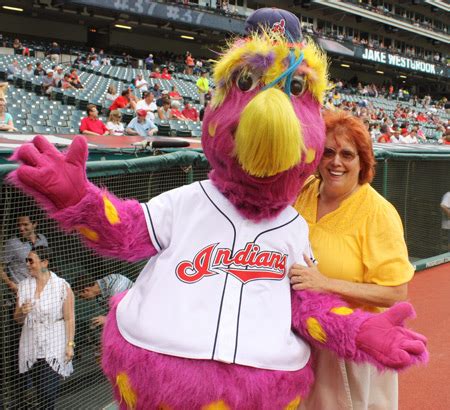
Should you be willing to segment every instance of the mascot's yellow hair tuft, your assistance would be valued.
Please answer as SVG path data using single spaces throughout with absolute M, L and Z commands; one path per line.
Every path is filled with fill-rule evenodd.
M 277 33 L 267 31 L 262 34 L 253 34 L 244 39 L 240 38 L 230 42 L 224 52 L 222 57 L 216 64 L 214 68 L 214 79 L 216 86 L 216 91 L 212 104 L 214 108 L 220 106 L 231 87 L 237 73 L 253 72 L 256 68 L 262 85 L 268 84 L 277 78 L 288 68 L 287 62 L 291 49 L 297 59 L 302 51 L 305 62 L 311 69 L 306 82 L 308 90 L 312 93 L 316 100 L 322 103 L 328 82 L 328 63 L 325 55 L 312 40 L 307 40 L 306 44 L 298 43 L 293 44 L 288 42 L 285 37 Z M 267 66 L 254 68 L 251 64 L 254 57 L 267 60 Z

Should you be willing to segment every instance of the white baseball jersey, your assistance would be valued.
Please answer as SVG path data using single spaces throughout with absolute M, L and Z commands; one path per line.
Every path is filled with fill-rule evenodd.
M 305 367 L 310 355 L 309 345 L 291 331 L 291 307 L 290 284 L 287 273 L 292 263 L 303 263 L 303 252 L 310 253 L 307 224 L 291 206 L 285 209 L 278 217 L 258 223 L 245 219 L 210 181 L 202 181 L 164 193 L 142 205 L 152 242 L 159 252 L 146 265 L 133 287 L 121 301 L 117 311 L 118 327 L 123 337 L 131 344 L 160 353 L 187 358 L 215 360 L 266 369 L 292 371 Z

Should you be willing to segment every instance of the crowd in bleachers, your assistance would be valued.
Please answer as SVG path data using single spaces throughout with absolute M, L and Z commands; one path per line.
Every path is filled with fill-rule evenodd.
M 387 143 L 405 143 L 409 144 L 426 143 L 450 144 L 450 122 L 449 117 L 445 111 L 446 98 L 432 102 L 431 96 L 427 95 L 420 99 L 417 95 L 410 95 L 408 91 L 401 87 L 395 89 L 393 85 L 383 86 L 379 88 L 374 84 L 363 85 L 359 82 L 354 86 L 347 84 L 341 80 L 337 80 L 331 84 L 326 104 L 327 109 L 342 109 L 351 111 L 354 115 L 362 118 L 369 129 L 374 142 Z
M 33 57 L 18 54 L 0 56 L 0 82 L 4 76 L 9 83 L 8 112 L 13 120 L 8 129 L 12 131 L 64 134 L 73 134 L 78 132 L 115 135 L 140 135 L 144 137 L 155 134 L 157 128 L 157 135 L 200 136 L 202 115 L 210 100 L 213 87 L 208 74 L 188 51 L 177 63 L 166 60 L 161 64 L 162 58 L 151 53 L 144 61 L 143 69 L 113 65 L 104 51 L 91 49 L 81 56 L 71 65 L 58 64 L 52 56 L 50 47 L 46 59 L 41 61 Z M 331 108 L 337 107 L 353 111 L 355 115 L 363 117 L 371 131 L 374 141 L 388 142 L 384 136 L 386 125 L 389 131 L 389 142 L 412 143 L 447 143 L 448 121 L 444 108 L 446 100 L 432 101 L 430 95 L 420 98 L 405 87 L 394 88 L 390 83 L 380 86 L 358 82 L 348 83 L 339 80 L 331 84 L 326 107 Z

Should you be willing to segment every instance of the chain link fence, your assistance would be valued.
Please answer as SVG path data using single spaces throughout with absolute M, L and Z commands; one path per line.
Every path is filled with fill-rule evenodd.
M 14 165 L 1 165 L 0 169 L 1 267 L 7 278 L 0 283 L 0 360 L 1 384 L 0 407 L 5 409 L 28 408 L 50 408 L 54 400 L 56 409 L 102 409 L 112 401 L 112 392 L 100 369 L 100 347 L 101 319 L 107 312 L 107 302 L 110 295 L 135 280 L 144 263 L 127 263 L 99 257 L 81 244 L 77 235 L 66 235 L 36 207 L 35 202 L 4 182 L 7 173 L 14 169 Z M 423 155 L 388 152 L 379 148 L 376 152 L 377 160 L 377 173 L 373 186 L 395 206 L 402 217 L 409 253 L 413 260 L 445 253 L 448 249 L 447 236 L 441 227 L 440 201 L 445 192 L 450 191 L 450 156 L 448 152 Z M 112 160 L 88 163 L 88 176 L 93 183 L 104 186 L 119 197 L 133 197 L 143 202 L 165 191 L 196 181 L 206 179 L 209 166 L 201 152 L 180 151 L 159 156 L 123 161 Z M 59 366 L 50 367 L 43 358 L 57 355 L 55 344 L 48 341 L 68 338 L 67 318 L 71 316 L 64 287 L 42 288 L 38 297 L 29 301 L 35 322 L 20 319 L 20 311 L 16 306 L 16 296 L 6 282 L 22 269 L 32 269 L 34 265 L 26 259 L 31 248 L 30 241 L 38 239 L 52 250 L 49 260 L 49 269 L 67 282 L 74 294 L 75 344 L 72 373 L 63 379 Z M 30 359 L 31 355 L 38 362 L 30 371 L 23 371 L 24 357 Z M 26 337 L 32 340 L 32 353 L 26 347 Z M 53 327 L 52 321 L 61 322 L 59 330 Z

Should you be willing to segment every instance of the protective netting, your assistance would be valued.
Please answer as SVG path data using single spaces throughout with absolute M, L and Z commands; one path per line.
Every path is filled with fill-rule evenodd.
M 1 262 L 7 277 L 0 283 L 0 334 L 1 408 L 50 408 L 54 400 L 57 409 L 101 409 L 112 402 L 112 392 L 100 369 L 100 337 L 102 317 L 107 313 L 107 302 L 110 295 L 127 288 L 141 270 L 143 263 L 132 264 L 98 257 L 82 245 L 77 235 L 66 235 L 38 209 L 33 201 L 5 182 L 5 176 L 12 166 L 0 167 Z M 447 235 L 441 228 L 440 201 L 445 192 L 450 191 L 450 155 L 426 156 L 410 155 L 395 155 L 377 152 L 377 175 L 372 185 L 393 203 L 402 217 L 410 256 L 414 259 L 436 255 L 447 251 Z M 123 161 L 105 161 L 87 164 L 89 177 L 95 184 L 104 186 L 120 197 L 132 197 L 144 202 L 163 192 L 207 177 L 208 165 L 202 154 L 191 152 L 175 152 L 166 155 Z M 19 292 L 30 311 L 30 318 L 16 306 L 16 296 L 5 283 L 21 271 L 38 269 L 34 274 L 44 279 L 50 276 L 42 259 L 30 258 L 30 238 L 50 248 L 49 269 L 55 274 L 37 294 L 20 282 Z M 71 372 L 65 363 L 65 344 L 72 337 L 70 333 L 71 304 L 70 293 L 65 282 L 57 281 L 58 277 L 64 279 L 73 291 L 74 297 L 75 343 L 72 373 L 64 379 L 59 374 Z M 22 333 L 22 349 L 19 354 L 20 337 Z M 26 366 L 34 363 L 30 371 Z M 201 212 L 200 208 L 191 212 Z
M 102 317 L 107 313 L 107 303 L 109 296 L 127 288 L 143 267 L 143 263 L 132 264 L 98 257 L 80 243 L 78 236 L 65 234 L 37 208 L 33 200 L 3 181 L 0 193 L 1 232 L 1 260 L 4 271 L 10 278 L 29 267 L 32 275 L 33 264 L 25 261 L 31 248 L 30 239 L 36 240 L 35 245 L 48 245 L 51 251 L 48 269 L 67 281 L 75 295 L 74 314 L 76 329 L 74 343 L 73 373 L 64 379 L 60 376 L 66 366 L 62 357 L 62 366 L 55 365 L 55 356 L 71 337 L 66 328 L 68 300 L 63 291 L 50 279 L 37 298 L 35 292 L 23 290 L 27 286 L 20 282 L 19 299 L 21 303 L 29 303 L 32 307 L 23 324 L 13 318 L 20 319 L 16 307 L 16 296 L 2 279 L 0 287 L 0 347 L 1 395 L 0 408 L 22 409 L 37 408 L 51 408 L 54 400 L 57 409 L 101 409 L 112 402 L 112 392 L 100 369 L 100 338 Z M 208 165 L 200 154 L 191 153 L 180 157 L 179 152 L 165 156 L 148 158 L 114 166 L 112 161 L 89 167 L 91 175 L 103 175 L 90 178 L 95 184 L 104 186 L 119 197 L 132 197 L 144 202 L 164 191 L 207 177 Z M 36 359 L 30 371 L 19 373 L 26 361 Z M 39 275 L 45 280 L 47 273 L 39 271 Z M 21 334 L 23 348 L 19 350 Z

